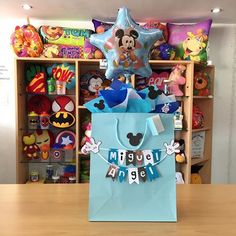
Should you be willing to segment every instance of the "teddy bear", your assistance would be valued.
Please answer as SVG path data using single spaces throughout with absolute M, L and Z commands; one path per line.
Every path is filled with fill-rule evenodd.
M 209 94 L 209 88 L 208 90 L 209 84 L 209 79 L 210 81 L 208 73 L 203 71 L 200 71 L 196 73 L 194 77 L 194 95 L 197 96 L 208 96 Z

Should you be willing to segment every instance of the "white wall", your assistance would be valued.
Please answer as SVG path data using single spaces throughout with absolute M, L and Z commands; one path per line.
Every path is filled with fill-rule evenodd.
M 234 53 L 236 49 L 235 41 L 236 37 L 236 30 L 235 25 L 217 25 L 212 28 L 210 36 L 210 58 L 216 67 L 215 89 L 214 106 L 213 158 L 212 175 L 212 183 L 236 183 L 236 158 L 234 158 L 234 152 L 236 145 L 236 110 L 236 104 L 232 101 L 235 97 L 234 84 L 235 82 L 233 65 L 236 61 L 233 61 Z M 14 66 L 14 55 L 10 48 L 9 41 L 9 37 L 13 30 L 16 24 L 22 25 L 27 22 L 21 19 L 4 19 L 4 25 L 0 23 L 0 64 L 2 64 L 2 59 L 8 65 L 11 75 L 10 81 L 0 81 L 0 87 L 4 82 L 4 87 L 0 88 L 0 93 L 5 93 L 4 98 L 7 99 L 0 101 L 0 183 L 15 183 L 16 178 L 15 151 L 15 95 L 13 70 Z M 43 24 L 60 25 L 74 27 L 85 27 L 92 28 L 91 22 L 75 22 L 65 21 L 61 22 L 57 21 L 35 21 L 30 22 L 37 27 Z M 1 100 L 4 97 L 0 96 Z

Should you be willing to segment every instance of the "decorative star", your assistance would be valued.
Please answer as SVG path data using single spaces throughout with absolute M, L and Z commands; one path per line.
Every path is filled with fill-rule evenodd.
M 65 145 L 65 146 L 70 144 L 74 142 L 71 140 L 70 141 L 70 136 L 66 136 L 68 137 L 62 137 L 62 140 L 61 145 Z
M 106 58 L 107 62 L 107 67 L 106 76 L 108 79 L 117 78 L 121 75 L 126 75 L 137 74 L 143 77 L 149 77 L 152 73 L 149 63 L 149 52 L 152 46 L 156 41 L 162 37 L 162 31 L 157 29 L 150 29 L 148 30 L 141 27 L 132 19 L 127 8 L 120 8 L 118 14 L 117 19 L 114 25 L 107 31 L 101 34 L 93 34 L 90 38 L 90 42 L 101 50 L 104 54 Z

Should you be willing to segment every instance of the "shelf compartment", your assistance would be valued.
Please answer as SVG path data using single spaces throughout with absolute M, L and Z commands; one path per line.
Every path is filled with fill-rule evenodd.
M 192 129 L 192 132 L 197 132 L 204 131 L 208 131 L 212 129 L 209 127 L 203 127 L 205 128 L 196 129 Z
M 191 161 L 191 165 L 194 165 L 202 163 L 209 161 L 209 158 L 192 158 Z

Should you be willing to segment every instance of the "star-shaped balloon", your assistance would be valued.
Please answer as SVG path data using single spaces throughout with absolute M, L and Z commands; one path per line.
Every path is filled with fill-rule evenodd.
M 117 78 L 122 75 L 128 75 L 135 74 L 139 75 L 143 77 L 149 77 L 152 73 L 149 63 L 149 52 L 152 46 L 156 41 L 162 37 L 162 31 L 157 29 L 145 29 L 139 26 L 131 17 L 127 8 L 120 8 L 118 14 L 115 24 L 107 31 L 101 34 L 93 34 L 90 38 L 90 42 L 101 50 L 105 56 L 107 60 L 107 64 L 106 77 L 109 79 Z

